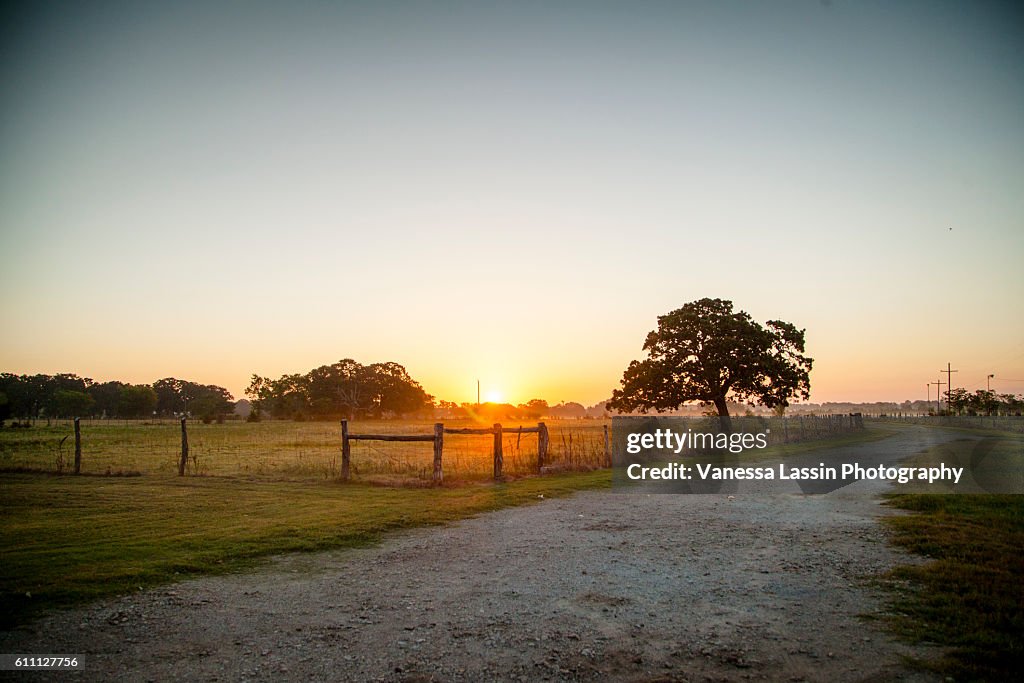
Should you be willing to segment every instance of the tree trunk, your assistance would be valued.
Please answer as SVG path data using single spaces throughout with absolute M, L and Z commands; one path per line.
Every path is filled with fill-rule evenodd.
M 714 404 L 718 412 L 721 429 L 727 434 L 732 435 L 732 424 L 728 409 L 727 402 L 724 396 L 715 399 Z

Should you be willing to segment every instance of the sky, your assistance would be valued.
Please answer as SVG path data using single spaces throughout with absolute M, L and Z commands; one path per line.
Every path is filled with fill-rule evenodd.
M 833 2 L 218 2 L 28 3 L 6 7 L 0 23 L 0 370 L 19 373 L 72 372 L 95 379 L 148 383 L 166 376 L 222 385 L 240 398 L 252 374 L 275 377 L 346 359 L 401 362 L 429 393 L 449 401 L 475 401 L 477 378 L 486 399 L 596 402 L 608 398 L 659 316 L 701 297 L 726 298 L 758 320 L 784 319 L 806 330 L 813 402 L 923 399 L 949 361 L 955 385 L 1009 392 L 1024 393 L 1024 11 L 1012 4 L 977 2 Z

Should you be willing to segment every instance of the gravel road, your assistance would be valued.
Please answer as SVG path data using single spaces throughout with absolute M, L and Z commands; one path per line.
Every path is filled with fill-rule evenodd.
M 897 513 L 880 506 L 873 496 L 845 490 L 827 495 L 659 495 L 592 492 L 487 514 L 446 527 L 398 533 L 375 548 L 284 556 L 253 572 L 198 579 L 49 615 L 24 628 L 0 634 L 0 652 L 84 653 L 85 671 L 32 674 L 35 680 L 228 681 L 250 680 L 433 681 L 740 681 L 849 681 L 932 680 L 927 674 L 903 668 L 901 655 L 929 653 L 898 644 L 875 623 L 859 617 L 880 608 L 882 596 L 869 580 L 899 563 L 916 561 L 888 545 L 878 516 Z M 885 441 L 859 446 L 907 454 L 952 437 L 943 432 L 910 428 Z

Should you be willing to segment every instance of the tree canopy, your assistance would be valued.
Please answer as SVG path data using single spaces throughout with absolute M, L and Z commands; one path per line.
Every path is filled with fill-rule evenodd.
M 91 379 L 65 373 L 54 375 L 18 375 L 3 372 L 0 377 L 0 421 L 11 417 L 29 419 L 62 417 L 87 417 L 91 416 L 135 418 L 152 416 L 154 412 L 162 416 L 193 415 L 205 419 L 220 419 L 233 411 L 233 397 L 225 388 L 170 378 L 160 380 L 152 384 L 131 385 L 119 381 L 95 382 Z
M 728 399 L 760 404 L 769 408 L 786 407 L 792 398 L 809 399 L 812 359 L 804 355 L 804 331 L 787 322 L 769 319 L 763 327 L 743 311 L 734 311 L 732 301 L 705 298 L 687 304 L 658 318 L 658 327 L 647 335 L 643 348 L 649 356 L 644 360 L 632 361 L 624 372 L 620 389 L 615 390 L 606 408 L 622 412 L 670 411 L 692 402 L 714 406 L 728 428 Z
M 344 359 L 331 365 L 320 366 L 303 375 L 285 375 L 276 380 L 254 375 L 246 392 L 257 415 L 267 412 L 276 417 L 303 419 L 309 418 L 360 417 L 376 418 L 414 413 L 431 409 L 434 401 L 400 364 L 391 362 L 363 365 L 351 359 Z
M 1024 407 L 1024 397 L 1007 394 L 998 394 L 991 390 L 978 389 L 972 394 L 963 388 L 956 388 L 951 391 L 946 391 L 942 394 L 948 402 L 949 408 L 955 415 L 993 415 L 1000 414 L 1005 415 L 1020 414 Z
M 139 384 L 141 385 L 126 385 L 122 390 L 118 410 L 119 417 L 138 418 L 151 416 L 157 407 L 158 396 L 150 385 Z
M 157 396 L 157 413 L 164 415 L 177 415 L 188 414 L 196 416 L 206 422 L 216 419 L 221 420 L 234 410 L 233 397 L 227 389 L 214 385 L 206 385 L 174 378 L 164 378 L 153 383 L 152 387 Z

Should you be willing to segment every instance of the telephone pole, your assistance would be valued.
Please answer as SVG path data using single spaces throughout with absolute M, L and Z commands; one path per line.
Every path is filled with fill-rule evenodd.
M 480 381 L 478 378 L 477 383 L 477 406 L 481 405 L 480 404 Z
M 995 377 L 994 374 L 989 374 L 986 379 L 987 385 L 987 391 L 991 391 L 990 380 Z
M 945 371 L 947 374 L 947 412 L 951 414 L 951 403 L 950 398 L 951 398 L 949 393 L 952 389 L 951 380 L 951 376 L 953 372 L 958 372 L 958 370 L 951 370 L 951 363 L 947 363 L 947 370 Z M 944 371 L 940 371 L 940 373 Z
M 934 383 L 930 383 L 929 382 L 929 386 L 933 384 L 937 386 L 936 402 L 936 415 L 938 415 L 941 411 L 940 399 L 941 385 L 946 384 L 940 380 Z M 930 396 L 930 390 L 929 392 L 929 398 Z

